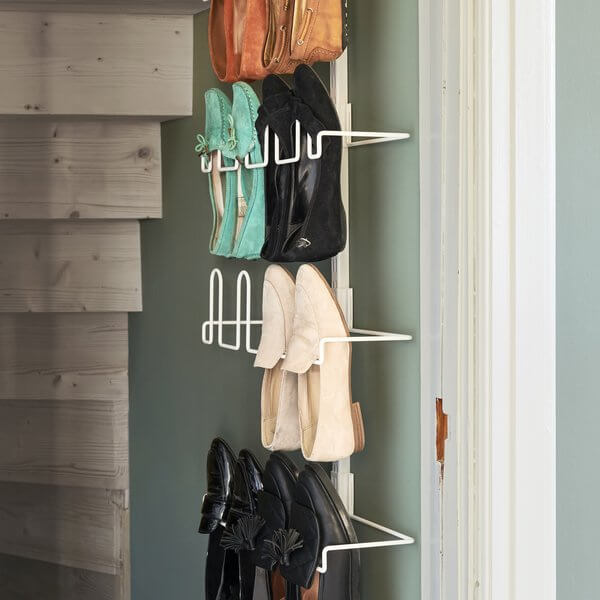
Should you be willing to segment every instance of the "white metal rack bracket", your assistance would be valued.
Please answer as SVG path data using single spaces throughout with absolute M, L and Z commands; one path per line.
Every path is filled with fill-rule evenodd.
M 307 155 L 309 159 L 316 160 L 322 158 L 324 137 L 341 137 L 344 141 L 344 148 L 349 148 L 408 139 L 411 134 L 405 133 L 344 130 L 321 130 L 316 136 L 316 142 L 310 134 L 306 134 L 307 140 Z M 281 158 L 279 137 L 275 134 L 273 156 L 275 164 L 282 165 L 296 163 L 301 160 L 301 121 L 295 120 L 294 156 L 287 158 Z M 266 126 L 263 141 L 263 161 L 251 164 L 249 154 L 244 157 L 243 161 L 245 169 L 255 169 L 267 167 L 271 159 L 269 127 Z M 216 171 L 225 172 L 237 171 L 242 163 L 236 158 L 232 166 L 223 166 L 222 151 L 216 150 Z M 201 172 L 208 174 L 213 170 L 213 156 L 206 153 L 201 153 Z M 365 138 L 354 142 L 354 137 Z M 350 113 L 350 104 L 346 111 Z
M 215 343 L 215 327 L 217 331 L 216 340 L 217 345 L 230 350 L 239 351 L 244 343 L 245 350 L 251 354 L 256 354 L 258 349 L 252 347 L 252 327 L 262 325 L 262 320 L 252 319 L 251 292 L 251 279 L 249 273 L 243 269 L 238 275 L 236 285 L 236 296 L 235 319 L 224 319 L 223 276 L 220 269 L 214 268 L 211 273 L 209 283 L 209 319 L 202 324 L 202 343 L 211 345 Z M 325 337 L 320 339 L 318 355 L 315 356 L 314 365 L 323 365 L 326 344 L 337 343 L 381 342 L 402 341 L 409 341 L 413 339 L 410 335 L 355 328 L 350 328 L 350 333 L 355 335 L 336 337 Z M 233 327 L 235 334 L 235 343 L 224 342 L 224 327 Z
M 326 573 L 328 568 L 328 554 L 332 552 L 379 548 L 414 544 L 415 540 L 410 536 L 383 526 L 353 514 L 350 514 L 352 520 L 371 528 L 384 533 L 394 538 L 393 540 L 368 542 L 325 546 L 322 551 L 321 564 L 316 570 L 320 573 Z

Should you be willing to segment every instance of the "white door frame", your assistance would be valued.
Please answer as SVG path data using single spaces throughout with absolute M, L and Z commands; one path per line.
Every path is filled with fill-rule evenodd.
M 555 427 L 555 14 L 554 0 L 420 0 L 421 190 L 422 484 L 422 598 L 508 600 L 556 598 Z M 450 419 L 443 470 L 435 461 L 435 397 L 441 397 Z

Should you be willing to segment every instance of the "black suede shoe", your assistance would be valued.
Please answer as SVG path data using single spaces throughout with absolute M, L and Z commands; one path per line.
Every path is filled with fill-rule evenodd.
M 330 545 L 357 543 L 357 538 L 350 518 L 330 479 L 324 470 L 318 464 L 308 464 L 300 475 L 294 493 L 294 500 L 287 537 L 280 545 L 282 552 L 281 572 L 288 581 L 311 591 L 302 593 L 312 600 L 359 600 L 359 579 L 360 559 L 358 550 L 333 552 L 328 555 L 328 568 L 326 573 L 320 574 L 315 570 L 320 563 L 323 547 Z
M 204 497 L 199 532 L 209 534 L 208 550 L 206 563 L 205 594 L 207 600 L 217 600 L 219 591 L 221 587 L 224 573 L 225 551 L 221 545 L 221 538 L 224 530 L 222 523 L 227 518 L 232 499 L 235 456 L 225 441 L 217 437 L 212 443 L 207 456 L 207 492 Z
M 264 259 L 275 262 L 314 262 L 330 258 L 344 249 L 346 242 L 346 217 L 341 198 L 340 178 L 342 138 L 325 137 L 322 141 L 322 158 L 311 160 L 308 156 L 307 133 L 315 140 L 321 130 L 341 130 L 337 113 L 326 88 L 313 69 L 301 64 L 294 73 L 295 88 L 292 92 L 283 80 L 273 75 L 266 78 L 263 87 L 263 101 L 257 122 L 260 139 L 264 139 L 264 129 L 270 125 L 270 158 L 266 174 L 266 241 L 261 254 Z M 295 120 L 301 121 L 300 162 L 276 166 L 274 156 L 274 134 L 280 138 L 280 158 L 291 158 L 295 153 Z
M 314 70 L 306 65 L 299 65 L 294 72 L 294 94 L 298 100 L 296 112 L 302 126 L 301 160 L 296 165 L 294 197 L 288 237 L 282 249 L 284 262 L 313 262 L 331 258 L 343 250 L 346 244 L 346 217 L 341 196 L 340 178 L 342 149 L 342 139 L 338 137 L 324 137 L 321 159 L 308 159 L 306 133 L 311 135 L 315 144 L 317 132 L 324 130 L 340 130 L 341 126 L 335 107 L 327 89 Z
M 270 573 L 272 599 L 299 600 L 299 588 L 295 585 L 286 581 L 283 577 L 277 563 L 278 555 L 274 556 L 272 550 L 273 539 L 277 531 L 287 529 L 289 525 L 293 495 L 299 473 L 297 467 L 291 459 L 281 452 L 274 452 L 270 457 L 265 467 L 263 491 L 258 494 L 258 511 L 265 523 L 257 539 L 257 546 L 254 556 L 255 564 Z M 253 600 L 269 600 L 260 597 Z
M 268 598 L 270 586 L 266 573 L 257 570 L 252 559 L 256 546 L 256 539 L 264 523 L 258 512 L 258 494 L 263 488 L 263 470 L 255 456 L 247 450 L 242 450 L 236 462 L 233 487 L 233 498 L 227 520 L 227 525 L 220 543 L 226 550 L 225 567 L 226 573 L 217 600 L 251 600 L 262 597 Z
M 293 152 L 292 145 L 292 130 L 295 120 L 295 104 L 292 91 L 282 78 L 270 74 L 263 82 L 263 100 L 259 109 L 256 127 L 264 155 L 266 151 L 264 142 L 266 126 L 269 126 L 269 155 L 270 159 L 265 172 L 265 195 L 266 217 L 265 241 L 261 254 L 262 258 L 274 262 L 278 261 L 282 246 L 287 236 L 286 224 L 290 201 L 294 194 L 295 173 L 294 164 L 277 165 L 274 158 L 275 148 L 275 133 L 280 139 L 280 158 L 290 158 Z

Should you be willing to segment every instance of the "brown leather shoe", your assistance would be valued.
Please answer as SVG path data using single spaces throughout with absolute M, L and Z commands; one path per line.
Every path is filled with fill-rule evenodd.
M 220 81 L 227 82 L 231 82 L 236 81 L 236 76 L 233 59 L 234 49 L 234 0 L 212 0 L 210 6 L 208 35 L 209 37 L 209 50 L 214 71 Z
M 263 63 L 263 50 L 268 29 L 268 23 L 267 4 L 266 0 L 250 0 L 244 1 L 236 0 L 236 4 L 245 5 L 243 18 L 240 10 L 239 27 L 243 29 L 241 44 L 241 53 L 237 55 L 238 67 L 238 79 L 245 80 L 262 80 L 269 74 Z
M 292 73 L 299 64 L 312 64 L 319 61 L 333 61 L 341 55 L 346 45 L 347 16 L 343 0 L 266 0 L 269 4 L 269 26 L 264 49 L 264 64 L 270 73 Z
M 268 73 L 263 64 L 263 50 L 267 29 L 267 8 L 265 0 L 212 0 L 209 18 L 209 48 L 214 71 L 219 79 L 224 82 L 250 81 L 264 78 Z

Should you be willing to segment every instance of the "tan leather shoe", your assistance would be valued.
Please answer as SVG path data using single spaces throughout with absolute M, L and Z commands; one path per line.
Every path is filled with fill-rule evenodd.
M 312 461 L 335 461 L 364 449 L 364 428 L 359 404 L 351 402 L 351 345 L 345 342 L 325 344 L 323 365 L 312 364 L 319 358 L 319 341 L 325 337 L 344 337 L 349 335 L 348 327 L 332 290 L 317 268 L 312 265 L 305 264 L 300 267 L 296 280 L 296 298 L 293 331 L 283 369 L 298 374 L 298 399 L 301 429 L 301 446 L 304 457 Z
M 262 335 L 254 366 L 264 368 L 265 372 L 263 378 L 261 394 L 261 434 L 263 446 L 270 450 L 294 450 L 300 448 L 300 427 L 298 411 L 298 378 L 296 374 L 284 371 L 282 367 L 283 361 L 282 356 L 286 353 L 291 336 L 295 305 L 295 282 L 290 272 L 278 265 L 272 265 L 266 270 L 263 288 L 263 316 Z
M 347 16 L 342 0 L 267 0 L 269 13 L 268 28 L 264 48 L 264 65 L 269 72 L 276 74 L 293 73 L 296 67 L 303 63 L 311 65 L 319 61 L 332 61 L 338 58 L 346 47 L 347 25 Z
M 310 65 L 318 61 L 333 61 L 341 55 L 346 45 L 346 35 L 347 17 L 345 8 L 342 0 L 294 0 L 294 12 L 290 42 L 291 59 Z

